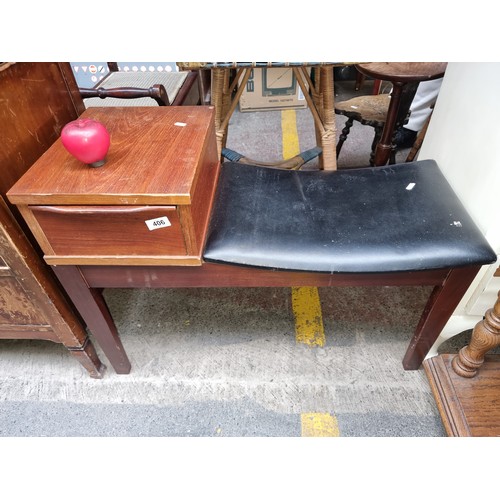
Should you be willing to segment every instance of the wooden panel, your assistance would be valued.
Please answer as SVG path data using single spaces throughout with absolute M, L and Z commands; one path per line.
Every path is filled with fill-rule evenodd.
M 4 276 L 0 278 L 0 330 L 13 329 L 19 324 L 35 329 L 37 326 L 50 327 L 45 318 L 36 307 L 33 307 L 33 303 L 31 299 L 14 277 Z
M 86 340 L 87 334 L 59 289 L 54 279 L 43 262 L 30 245 L 2 198 L 0 197 L 0 313 L 0 338 L 34 338 L 45 339 L 63 343 L 68 347 L 79 347 Z
M 4 70 L 0 67 L 0 135 L 2 139 L 2 146 L 0 150 L 0 194 L 4 195 L 25 172 L 52 144 L 59 136 L 62 128 L 65 124 L 77 118 L 84 109 L 69 63 L 22 63 L 14 63 Z
M 66 206 L 55 207 L 49 206 L 31 206 L 31 210 L 47 239 L 54 255 L 61 256 L 127 256 L 186 255 L 186 249 L 178 215 L 175 207 L 152 207 Z M 157 229 L 150 230 L 145 221 L 159 218 L 166 217 L 172 226 L 161 226 Z
M 195 106 L 201 104 L 200 91 L 200 87 L 198 83 L 198 76 L 197 72 L 190 72 L 181 88 L 179 90 L 176 96 L 171 105 L 176 106 Z
M 455 355 L 444 354 L 424 361 L 423 365 L 430 384 L 446 431 L 449 436 L 462 436 L 491 437 L 500 436 L 500 355 L 486 355 L 484 363 L 475 378 L 465 378 L 458 375 L 454 372 L 451 363 Z
M 196 176 L 193 180 L 193 185 L 191 198 L 193 203 L 188 206 L 180 206 L 179 209 L 180 216 L 185 235 L 185 239 L 189 249 L 188 253 L 200 256 L 200 261 L 208 228 L 210 215 L 212 208 L 219 172 L 220 163 L 218 158 L 215 137 L 215 128 L 213 122 L 207 133 L 207 140 L 200 158 L 201 164 L 196 171 Z
M 161 107 L 93 108 L 86 110 L 82 117 L 95 119 L 103 123 L 110 131 L 111 143 L 106 164 L 99 168 L 91 168 L 74 159 L 63 147 L 60 139 L 39 159 L 8 193 L 10 201 L 16 204 L 117 205 L 167 205 L 190 204 L 194 179 L 204 151 L 207 131 L 213 124 L 213 108 L 206 106 L 181 106 L 177 107 Z
M 290 272 L 230 265 L 203 263 L 202 267 L 143 267 L 145 266 L 104 268 L 97 266 L 87 266 L 80 268 L 89 286 L 98 288 L 125 287 L 145 287 L 149 288 L 168 287 L 263 287 L 316 286 L 386 286 L 433 285 L 440 284 L 448 274 L 448 270 L 442 270 L 406 273 L 342 274 Z
M 5 261 L 1 255 L 0 256 L 0 277 L 2 277 L 7 276 L 7 277 L 11 276 L 12 273 L 10 268 Z

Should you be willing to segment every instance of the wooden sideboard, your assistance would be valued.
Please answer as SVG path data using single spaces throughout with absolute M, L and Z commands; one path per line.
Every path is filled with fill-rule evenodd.
M 2 141 L 0 152 L 0 339 L 43 339 L 63 344 L 77 358 L 93 378 L 101 378 L 104 370 L 82 322 L 50 269 L 42 259 L 35 240 L 15 207 L 9 204 L 5 194 L 12 186 L 51 145 L 59 137 L 62 126 L 77 118 L 84 109 L 69 63 L 1 63 L 0 68 L 0 134 Z

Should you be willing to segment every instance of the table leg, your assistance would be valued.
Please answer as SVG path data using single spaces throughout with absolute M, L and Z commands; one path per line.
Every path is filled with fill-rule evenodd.
M 53 270 L 80 314 L 113 367 L 118 374 L 126 374 L 130 372 L 131 365 L 118 334 L 115 324 L 100 290 L 89 288 L 86 281 L 77 266 L 53 266 Z
M 325 66 L 317 68 L 318 75 L 314 84 L 308 75 L 306 67 L 294 67 L 293 70 L 296 77 L 297 81 L 303 92 L 309 108 L 314 120 L 317 145 L 322 148 L 322 154 L 320 158 L 321 169 L 330 170 L 336 170 L 337 166 L 335 113 L 334 108 L 334 98 L 333 65 Z
M 212 71 L 211 98 L 211 103 L 214 107 L 215 113 L 215 130 L 218 154 L 220 157 L 225 135 L 225 130 L 221 127 L 224 120 L 224 108 L 223 104 L 224 100 L 224 85 L 228 72 L 229 71 L 222 68 L 214 68 Z
M 471 378 L 475 376 L 478 370 L 484 362 L 484 358 L 487 352 L 500 345 L 500 290 L 494 308 L 492 308 L 487 311 L 483 320 L 476 324 L 473 330 L 470 343 L 459 351 L 458 355 L 453 358 L 452 363 L 452 367 L 455 372 L 462 377 Z
M 387 164 L 393 150 L 393 139 L 396 128 L 402 125 L 408 113 L 414 96 L 418 86 L 418 82 L 404 83 L 394 82 L 386 120 L 380 140 L 376 146 L 374 162 L 375 166 L 383 166 Z
M 69 352 L 73 355 L 88 372 L 91 377 L 98 379 L 102 378 L 107 367 L 100 361 L 91 340 L 87 337 L 84 343 L 81 347 L 68 347 Z
M 425 307 L 422 315 L 405 355 L 403 362 L 403 367 L 407 370 L 416 370 L 421 366 L 422 362 L 470 285 L 475 277 L 481 266 L 475 266 L 471 267 L 452 269 L 441 285 L 435 287 Z
M 252 72 L 252 68 L 239 69 L 231 82 L 229 68 L 213 68 L 212 99 L 212 104 L 215 109 L 215 130 L 218 154 L 220 158 L 222 150 L 226 145 L 229 121 L 236 108 L 236 107 L 250 77 Z
M 322 98 L 322 115 L 324 130 L 321 139 L 322 154 L 323 170 L 336 170 L 337 166 L 336 153 L 336 131 L 335 122 L 334 97 L 333 66 L 320 66 L 320 83 Z
M 382 166 L 387 164 L 392 150 L 392 141 L 398 112 L 403 88 L 402 84 L 394 83 L 386 120 L 380 141 L 376 146 L 374 162 L 376 166 Z

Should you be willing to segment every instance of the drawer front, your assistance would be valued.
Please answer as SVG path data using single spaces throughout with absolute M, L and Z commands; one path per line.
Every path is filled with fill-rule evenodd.
M 39 225 L 50 248 L 44 248 L 46 256 L 119 257 L 177 256 L 186 256 L 186 247 L 176 207 L 172 206 L 31 206 L 30 210 Z

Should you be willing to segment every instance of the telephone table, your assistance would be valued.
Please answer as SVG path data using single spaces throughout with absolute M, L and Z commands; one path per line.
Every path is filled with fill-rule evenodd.
M 112 287 L 242 287 L 435 285 L 402 363 L 405 369 L 417 369 L 482 264 L 493 261 L 496 256 L 461 206 L 434 162 L 428 162 L 342 171 L 293 171 L 219 162 L 214 123 L 213 106 L 90 108 L 81 116 L 100 120 L 110 131 L 111 145 L 105 166 L 94 168 L 81 164 L 64 149 L 59 138 L 7 194 L 19 208 L 51 266 L 116 372 L 126 374 L 132 368 L 100 289 Z

